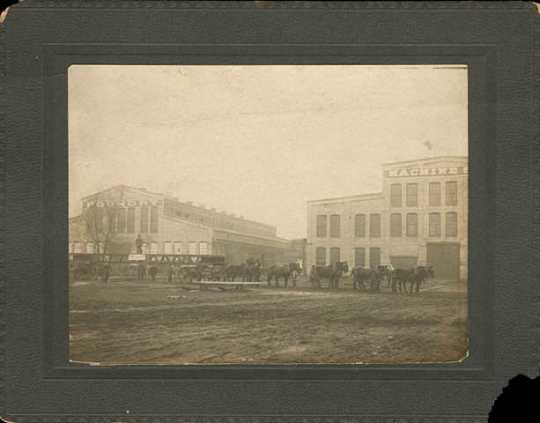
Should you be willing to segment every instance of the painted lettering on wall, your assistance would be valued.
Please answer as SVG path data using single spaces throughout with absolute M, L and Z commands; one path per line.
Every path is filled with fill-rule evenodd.
M 83 209 L 94 205 L 101 208 L 106 207 L 128 207 L 151 206 L 159 206 L 162 204 L 162 200 L 123 200 L 119 201 L 109 200 L 88 200 L 83 202 Z
M 390 178 L 395 177 L 410 177 L 433 176 L 444 176 L 463 175 L 468 173 L 468 166 L 459 166 L 457 167 L 441 167 L 425 168 L 411 167 L 391 169 L 385 171 L 385 176 Z

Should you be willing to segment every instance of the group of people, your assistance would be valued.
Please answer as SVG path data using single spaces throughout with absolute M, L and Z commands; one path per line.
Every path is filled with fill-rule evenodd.
M 157 265 L 141 262 L 136 265 L 136 275 L 137 273 L 136 279 L 140 281 L 145 280 L 149 277 L 155 283 L 159 269 Z

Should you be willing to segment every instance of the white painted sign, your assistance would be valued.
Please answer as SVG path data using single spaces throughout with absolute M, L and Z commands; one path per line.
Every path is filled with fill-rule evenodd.
M 390 178 L 395 177 L 409 177 L 432 176 L 442 176 L 463 175 L 468 173 L 468 167 L 464 166 L 457 167 L 440 167 L 426 168 L 410 167 L 391 169 L 385 171 L 385 176 Z
M 106 207 L 127 207 L 150 206 L 160 206 L 163 202 L 160 200 L 123 200 L 119 201 L 111 200 L 88 200 L 83 203 L 83 207 L 86 208 L 94 205 L 101 208 Z
M 146 258 L 145 254 L 129 254 L 128 257 L 128 261 L 144 261 Z

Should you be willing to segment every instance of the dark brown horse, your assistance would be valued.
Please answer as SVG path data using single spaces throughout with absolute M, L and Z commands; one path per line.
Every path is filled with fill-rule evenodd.
M 426 280 L 434 277 L 434 272 L 432 266 L 419 266 L 409 269 L 395 269 L 392 274 L 392 292 L 402 292 L 410 294 L 419 293 L 421 286 Z
M 328 289 L 338 289 L 340 284 L 341 279 L 345 273 L 349 270 L 347 262 L 337 262 L 333 265 L 327 266 L 315 266 L 314 270 L 315 274 L 311 276 L 312 280 L 312 283 L 316 283 L 320 288 L 320 283 L 322 279 L 328 279 Z
M 272 280 L 276 281 L 274 286 L 279 287 L 279 279 L 283 279 L 284 283 L 284 287 L 287 288 L 289 280 L 291 277 L 292 271 L 288 265 L 274 265 L 267 268 L 266 274 L 267 282 L 268 286 L 272 286 Z

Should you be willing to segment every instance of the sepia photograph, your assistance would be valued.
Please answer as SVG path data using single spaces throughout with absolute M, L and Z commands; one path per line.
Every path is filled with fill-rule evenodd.
M 100 365 L 147 364 L 371 364 L 456 363 L 467 359 L 469 349 L 467 293 L 468 269 L 468 66 L 459 63 L 448 65 L 70 65 L 68 73 L 69 204 L 69 356 L 72 362 Z

